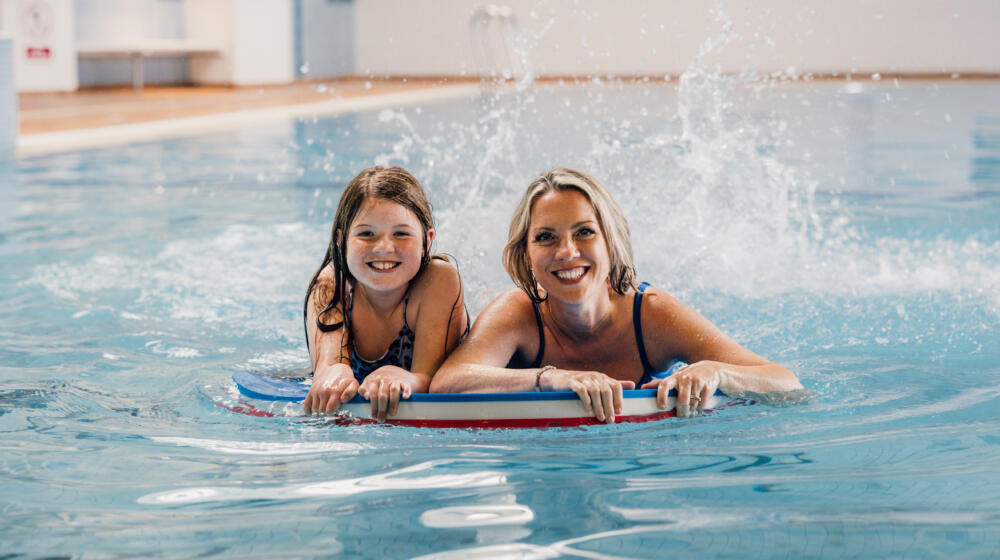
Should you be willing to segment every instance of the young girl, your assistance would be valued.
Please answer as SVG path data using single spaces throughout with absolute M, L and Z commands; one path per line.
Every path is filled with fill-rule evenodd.
M 361 172 L 346 186 L 335 214 L 329 246 L 323 262 L 310 281 L 305 302 L 304 317 L 307 341 L 314 369 L 314 382 L 304 402 L 305 413 L 331 413 L 357 393 L 372 402 L 372 416 L 381 421 L 396 412 L 399 398 L 408 398 L 412 392 L 426 392 L 437 368 L 461 340 L 468 327 L 461 282 L 456 268 L 442 257 L 430 254 L 434 233 L 431 210 L 422 186 L 411 174 L 399 167 L 372 167 Z

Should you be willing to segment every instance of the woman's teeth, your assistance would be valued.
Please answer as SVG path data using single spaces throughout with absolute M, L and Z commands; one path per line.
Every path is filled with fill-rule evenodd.
M 572 280 L 580 278 L 585 272 L 585 267 L 578 267 L 570 269 L 555 271 L 555 275 L 561 279 L 566 280 Z

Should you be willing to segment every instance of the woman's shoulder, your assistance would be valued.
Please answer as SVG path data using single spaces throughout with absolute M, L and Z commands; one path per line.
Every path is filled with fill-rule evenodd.
M 691 311 L 675 297 L 663 289 L 651 285 L 646 287 L 643 293 L 642 310 L 643 324 L 647 323 L 647 319 L 651 324 L 661 325 L 665 322 L 671 322 L 677 319 L 677 317 Z
M 642 304 L 642 327 L 647 339 L 647 347 L 651 343 L 665 349 L 674 345 L 688 345 L 703 339 L 713 339 L 721 335 L 717 328 L 707 319 L 672 295 L 664 290 L 652 287 L 647 287 Z
M 492 322 L 504 324 L 510 327 L 519 327 L 529 324 L 535 329 L 534 305 L 529 296 L 522 290 L 514 288 L 500 294 L 493 299 L 480 314 L 479 318 L 487 318 Z

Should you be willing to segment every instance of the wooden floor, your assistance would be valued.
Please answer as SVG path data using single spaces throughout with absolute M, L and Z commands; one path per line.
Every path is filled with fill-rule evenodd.
M 394 93 L 431 88 L 438 85 L 474 81 L 452 78 L 411 78 L 377 79 L 349 77 L 280 85 L 247 87 L 185 86 L 148 87 L 138 92 L 129 87 L 89 89 L 63 93 L 19 93 L 19 114 L 21 135 L 85 129 L 185 117 L 201 116 L 245 110 L 318 102 L 377 94 Z

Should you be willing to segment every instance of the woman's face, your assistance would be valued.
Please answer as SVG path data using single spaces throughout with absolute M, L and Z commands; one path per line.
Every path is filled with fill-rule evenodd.
M 550 298 L 568 302 L 578 302 L 607 293 L 610 264 L 609 252 L 594 209 L 587 197 L 575 189 L 563 191 L 551 190 L 537 199 L 532 205 L 527 244 L 528 259 L 536 280 Z
M 348 269 L 357 282 L 374 291 L 393 291 L 408 284 L 419 272 L 423 249 L 423 233 L 419 220 L 410 210 L 396 203 L 380 199 L 368 199 L 363 204 L 347 232 L 346 258 Z M 427 233 L 429 246 L 434 234 L 432 230 Z

